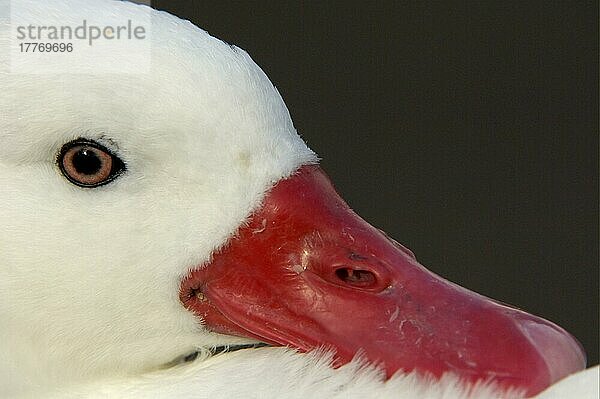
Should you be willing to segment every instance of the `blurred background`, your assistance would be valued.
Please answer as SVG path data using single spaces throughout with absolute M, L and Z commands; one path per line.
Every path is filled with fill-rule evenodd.
M 441 2 L 381 0 L 374 2 L 332 1 L 196 1 L 152 0 L 152 6 L 190 20 L 221 39 L 247 50 L 278 88 L 286 102 L 299 133 L 322 158 L 322 164 L 344 199 L 364 218 L 413 250 L 420 262 L 438 274 L 468 288 L 552 320 L 574 334 L 585 346 L 589 364 L 598 364 L 599 269 L 598 198 L 598 2 L 486 1 Z

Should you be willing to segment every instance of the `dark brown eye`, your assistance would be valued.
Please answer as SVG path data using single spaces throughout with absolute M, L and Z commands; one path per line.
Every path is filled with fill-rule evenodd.
M 78 186 L 92 188 L 105 184 L 113 180 L 125 170 L 125 165 L 120 159 L 103 146 L 93 141 L 79 139 L 66 144 L 62 148 L 58 157 L 58 164 L 63 175 L 70 181 Z

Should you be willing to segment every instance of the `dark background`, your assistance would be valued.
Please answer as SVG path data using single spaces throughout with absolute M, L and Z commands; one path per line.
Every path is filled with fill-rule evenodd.
M 522 1 L 414 2 L 393 1 L 361 2 L 335 1 L 152 1 L 153 6 L 190 20 L 214 35 L 247 50 L 279 89 L 291 112 L 296 127 L 311 148 L 323 158 L 322 164 L 345 199 L 359 214 L 413 250 L 421 262 L 435 272 L 466 287 L 550 319 L 572 332 L 585 346 L 590 364 L 598 364 L 598 252 L 598 6 L 596 2 Z

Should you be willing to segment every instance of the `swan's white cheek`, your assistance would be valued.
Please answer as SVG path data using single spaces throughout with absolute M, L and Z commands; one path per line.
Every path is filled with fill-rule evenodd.
M 31 165 L 11 168 L 0 166 L 0 203 L 2 207 L 0 220 L 0 264 L 3 268 L 0 283 L 0 342 L 9 343 L 11 348 L 22 347 L 14 358 L 16 362 L 32 362 L 32 367 L 53 371 L 59 363 L 62 374 L 66 365 L 73 365 L 72 375 L 96 372 L 87 368 L 112 370 L 150 368 L 170 360 L 173 354 L 187 350 L 198 343 L 198 324 L 191 314 L 181 307 L 178 297 L 179 280 L 194 260 L 199 260 L 204 254 L 191 251 L 193 241 L 202 238 L 189 205 L 163 193 L 141 190 L 132 195 L 120 195 L 119 186 L 102 190 L 84 190 L 55 179 L 56 169 Z M 0 344 L 0 355 L 10 350 L 8 346 Z

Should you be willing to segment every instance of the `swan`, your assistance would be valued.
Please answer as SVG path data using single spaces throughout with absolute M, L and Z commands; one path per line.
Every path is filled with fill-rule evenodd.
M 547 388 L 572 390 L 571 375 L 585 369 L 585 355 L 574 338 L 552 323 L 491 300 L 442 279 L 421 266 L 410 251 L 364 221 L 343 202 L 318 164 L 318 159 L 297 134 L 282 98 L 262 71 L 243 50 L 218 40 L 190 23 L 140 5 L 110 0 L 0 1 L 0 115 L 0 271 L 0 397 L 210 397 L 484 397 L 536 395 Z M 72 53 L 16 55 L 18 26 L 78 26 L 85 19 L 146 21 L 147 35 L 136 46 L 95 57 L 87 50 L 103 44 L 76 42 Z M 589 391 L 598 368 L 582 372 L 575 382 Z M 133 65 L 147 70 L 118 72 Z

